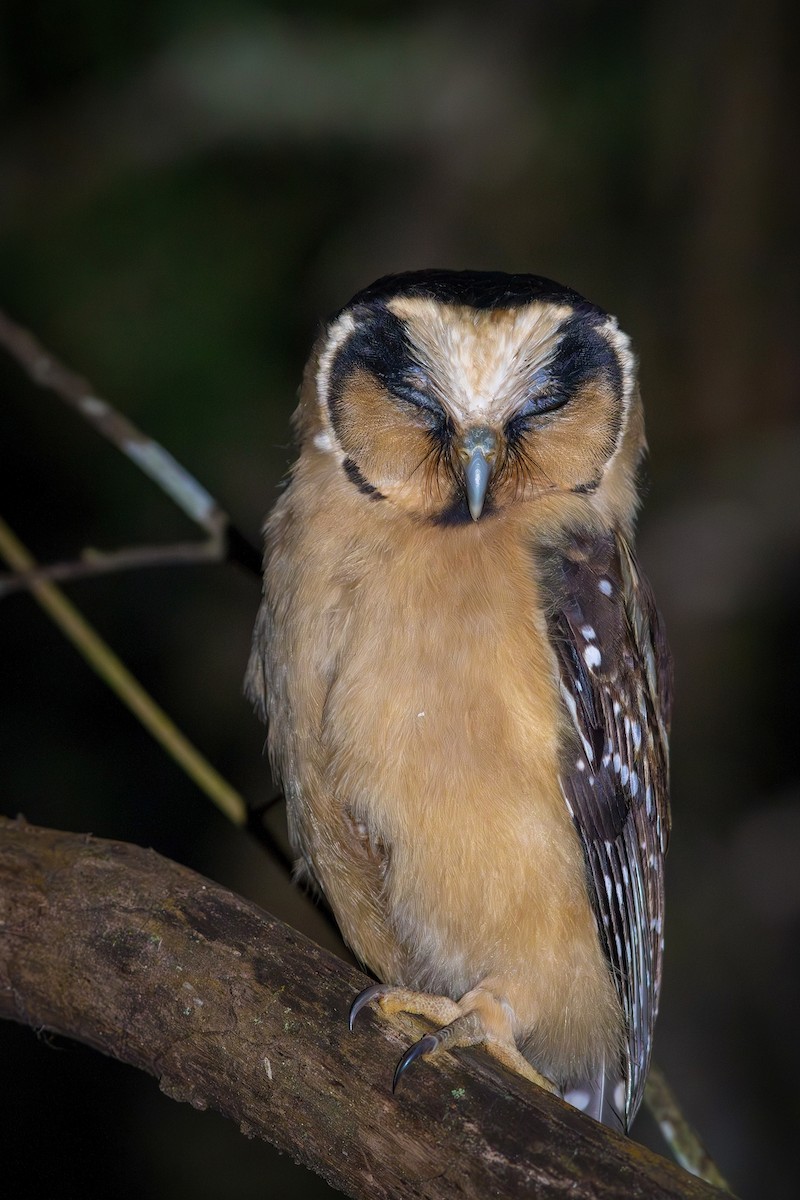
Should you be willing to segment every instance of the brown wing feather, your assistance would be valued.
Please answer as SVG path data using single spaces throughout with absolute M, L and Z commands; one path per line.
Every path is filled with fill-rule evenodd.
M 667 733 L 671 700 L 671 665 L 662 625 L 648 584 L 638 571 L 631 550 L 619 536 L 578 536 L 548 567 L 554 590 L 550 632 L 560 669 L 562 694 L 577 736 L 566 749 L 560 783 L 583 845 L 594 910 L 625 1018 L 625 1047 L 619 1070 L 610 1065 L 601 1088 L 624 1084 L 624 1103 L 615 1102 L 628 1126 L 642 1101 L 660 992 L 663 939 L 663 861 L 669 834 Z

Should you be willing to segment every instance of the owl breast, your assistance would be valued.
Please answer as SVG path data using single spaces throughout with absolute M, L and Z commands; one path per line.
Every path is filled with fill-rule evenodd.
M 596 1039 L 590 1012 L 611 988 L 588 904 L 582 852 L 557 781 L 563 731 L 554 662 L 541 614 L 532 555 L 524 527 L 512 520 L 444 529 L 372 522 L 367 540 L 342 541 L 342 520 L 320 509 L 311 523 L 294 515 L 289 492 L 274 519 L 282 554 L 272 561 L 277 646 L 303 646 L 304 662 L 293 659 L 290 673 L 274 662 L 270 726 L 271 752 L 287 787 L 295 842 L 330 901 L 345 937 L 380 979 L 459 996 L 483 979 L 497 978 L 520 1031 L 568 1029 L 574 1053 L 575 1026 L 586 1025 L 585 1041 Z M 442 904 L 427 903 L 430 879 L 437 878 Z M 554 945 L 562 947 L 558 964 L 536 950 Z M 298 518 L 294 536 L 287 538 L 285 522 Z M 336 553 L 320 543 L 321 537 L 337 544 Z M 313 542 L 302 533 L 313 527 Z

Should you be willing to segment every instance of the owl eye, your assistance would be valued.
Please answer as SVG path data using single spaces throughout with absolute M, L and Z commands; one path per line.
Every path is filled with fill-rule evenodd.
M 414 408 L 423 412 L 426 422 L 436 429 L 443 428 L 447 425 L 447 416 L 441 405 L 424 389 L 427 379 L 424 374 L 411 371 L 405 377 L 399 380 L 392 380 L 391 391 L 398 399 Z
M 555 411 L 564 406 L 569 398 L 565 393 L 552 384 L 549 389 L 535 393 L 529 396 L 506 425 L 506 434 L 511 438 L 518 436 L 528 430 L 534 418 Z
M 432 414 L 438 417 L 443 417 L 444 413 L 440 405 L 424 393 L 415 388 L 402 386 L 394 388 L 394 390 L 399 399 L 418 408 L 423 409 Z

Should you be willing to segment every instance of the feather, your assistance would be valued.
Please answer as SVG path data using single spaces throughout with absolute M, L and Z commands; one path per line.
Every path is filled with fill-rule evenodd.
M 559 664 L 562 696 L 575 733 L 564 753 L 561 787 L 582 842 L 598 932 L 611 969 L 625 1020 L 625 1042 L 619 1065 L 607 1067 L 583 1086 L 592 1092 L 592 1107 L 615 1110 L 614 1093 L 624 1085 L 623 1122 L 628 1128 L 642 1101 L 660 992 L 663 943 L 663 862 L 669 831 L 667 733 L 671 700 L 671 667 L 662 624 L 647 583 L 638 570 L 631 551 L 620 536 L 610 533 L 599 536 L 577 535 L 545 572 L 554 590 L 549 620 L 550 634 Z

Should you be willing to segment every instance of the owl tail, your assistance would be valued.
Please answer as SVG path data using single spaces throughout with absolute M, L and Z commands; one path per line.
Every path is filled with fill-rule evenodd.
M 627 1126 L 625 1106 L 626 1092 L 625 1081 L 618 1068 L 614 1067 L 599 1071 L 597 1075 L 565 1090 L 564 1099 L 572 1105 L 607 1126 L 622 1134 L 627 1133 Z

